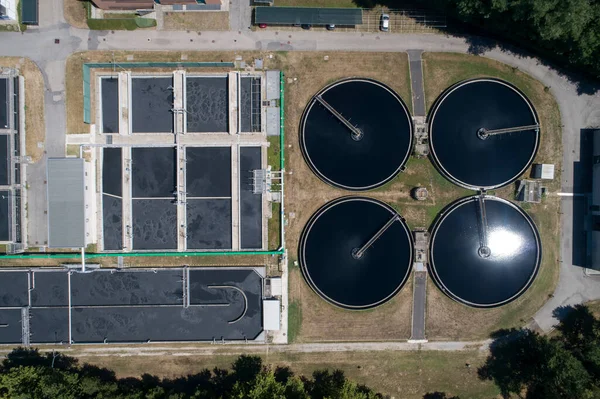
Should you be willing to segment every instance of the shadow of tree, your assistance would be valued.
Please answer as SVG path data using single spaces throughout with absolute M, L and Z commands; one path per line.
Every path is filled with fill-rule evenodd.
M 520 387 L 520 381 L 514 379 L 514 371 L 516 366 L 521 364 L 525 359 L 516 355 L 516 349 L 511 346 L 512 342 L 520 341 L 522 345 L 527 345 L 530 341 L 535 340 L 536 333 L 526 329 L 513 329 L 499 330 L 491 334 L 492 342 L 490 345 L 490 353 L 484 365 L 478 369 L 478 377 L 483 380 L 489 380 L 494 381 L 499 388 L 503 397 L 508 398 L 511 392 L 518 392 Z
M 426 393 L 423 397 L 423 399 L 461 399 L 457 396 L 448 396 L 445 392 L 441 392 L 437 391 L 436 392 Z

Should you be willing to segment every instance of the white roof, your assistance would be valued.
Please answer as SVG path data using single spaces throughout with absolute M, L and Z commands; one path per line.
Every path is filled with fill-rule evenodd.
M 280 306 L 280 301 L 271 299 L 269 300 L 263 300 L 263 326 L 264 330 L 276 331 L 280 330 L 280 319 L 281 315 Z
M 281 296 L 282 294 L 282 281 L 280 277 L 274 277 L 270 279 L 271 283 L 271 295 L 274 296 Z
M 554 171 L 555 169 L 554 164 L 542 164 L 541 171 L 541 179 L 547 179 L 551 180 L 554 179 Z

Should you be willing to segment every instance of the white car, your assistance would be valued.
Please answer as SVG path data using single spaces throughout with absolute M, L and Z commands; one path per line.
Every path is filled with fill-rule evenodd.
M 384 14 L 381 15 L 380 26 L 380 30 L 384 32 L 388 32 L 389 30 L 389 24 L 390 18 L 389 14 L 382 13 Z

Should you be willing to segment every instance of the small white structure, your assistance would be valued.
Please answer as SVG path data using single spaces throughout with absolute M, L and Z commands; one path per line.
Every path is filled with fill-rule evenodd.
M 5 19 L 13 20 L 17 20 L 17 0 L 0 0 L 0 20 Z
M 279 296 L 279 298 L 282 294 L 282 281 L 280 277 L 272 277 L 271 279 L 270 277 L 271 291 L 271 295 L 275 297 L 275 296 Z
M 532 170 L 532 178 L 539 179 L 549 180 L 553 180 L 554 178 L 555 167 L 554 164 L 534 164 Z
M 280 300 L 274 299 L 269 299 L 267 300 L 263 300 L 263 316 L 264 330 L 269 331 L 279 331 L 281 327 L 281 311 Z

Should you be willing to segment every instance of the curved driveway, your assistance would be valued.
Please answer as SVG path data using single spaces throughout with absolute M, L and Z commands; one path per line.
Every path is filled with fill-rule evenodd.
M 91 50 L 169 50 L 206 51 L 221 50 L 308 51 L 344 51 L 403 52 L 413 48 L 434 52 L 469 52 L 470 44 L 463 38 L 426 34 L 379 34 L 303 31 L 210 32 L 128 31 L 103 32 L 74 29 L 64 22 L 61 13 L 63 0 L 45 0 L 40 2 L 40 26 L 22 33 L 0 33 L 0 55 L 29 57 L 39 65 L 43 72 L 46 85 L 45 102 L 47 156 L 64 156 L 66 119 L 64 99 L 65 60 L 72 52 Z M 600 94 L 579 94 L 577 86 L 554 70 L 540 63 L 536 58 L 517 56 L 498 48 L 483 52 L 485 56 L 513 66 L 531 75 L 548 86 L 559 104 L 563 123 L 563 159 L 562 192 L 573 192 L 573 163 L 579 161 L 579 129 L 600 126 Z M 555 322 L 551 312 L 557 307 L 600 298 L 600 281 L 585 276 L 582 268 L 572 265 L 572 198 L 563 197 L 561 206 L 563 215 L 561 237 L 561 271 L 559 284 L 554 295 L 535 316 L 535 323 L 546 332 Z M 29 218 L 42 221 L 47 217 L 43 213 L 45 206 L 45 159 L 28 168 L 30 197 L 40 202 L 29 208 Z M 31 237 L 36 242 L 44 239 L 45 224 L 30 227 Z

